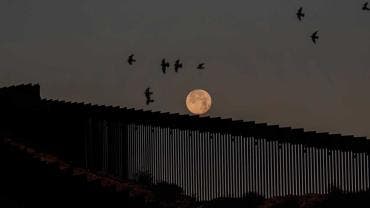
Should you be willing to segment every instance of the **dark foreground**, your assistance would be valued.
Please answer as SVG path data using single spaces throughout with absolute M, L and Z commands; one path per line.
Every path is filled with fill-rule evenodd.
M 0 139 L 0 207 L 16 208 L 21 207 L 101 207 L 133 207 L 138 208 L 142 207 L 159 208 L 191 208 L 195 207 L 216 208 L 226 207 L 228 208 L 251 207 L 363 207 L 370 207 L 370 191 L 358 193 L 345 193 L 333 186 L 330 193 L 326 195 L 289 196 L 278 198 L 268 199 L 253 193 L 246 194 L 243 198 L 220 198 L 209 202 L 197 203 L 193 197 L 186 196 L 180 187 L 172 184 L 164 183 L 152 184 L 150 175 L 143 173 L 138 174 L 135 181 L 122 180 L 100 173 L 74 166 L 51 155 L 41 153 L 30 147 L 9 139 Z

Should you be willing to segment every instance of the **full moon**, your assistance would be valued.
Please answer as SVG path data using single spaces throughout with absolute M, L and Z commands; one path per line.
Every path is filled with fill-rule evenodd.
M 194 89 L 187 95 L 186 100 L 186 104 L 187 108 L 191 113 L 199 115 L 204 114 L 209 111 L 209 110 L 211 107 L 212 101 L 211 97 L 207 91 L 200 89 Z

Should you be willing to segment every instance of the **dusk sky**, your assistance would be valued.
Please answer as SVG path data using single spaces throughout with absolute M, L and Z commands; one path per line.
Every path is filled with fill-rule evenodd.
M 363 0 L 273 0 L 235 0 L 231 1 L 207 0 L 155 0 L 111 0 L 107 1 L 95 0 L 1 0 L 0 5 L 0 87 L 24 83 L 40 83 L 43 98 L 67 100 L 183 114 L 188 114 L 185 104 L 186 95 L 191 89 L 200 88 L 208 91 L 214 100 L 209 116 L 248 120 L 305 129 L 370 137 L 370 11 L 361 11 Z M 183 61 L 184 67 L 176 74 L 172 66 L 166 75 L 162 74 L 160 63 L 162 58 L 167 58 L 172 65 L 177 58 Z M 155 102 L 147 106 L 145 102 L 144 90 L 151 86 Z M 318 29 L 320 38 L 315 46 L 310 39 L 310 35 Z M 301 5 L 306 16 L 301 23 L 295 15 Z M 126 59 L 133 52 L 137 61 L 132 67 L 127 64 Z M 206 69 L 202 71 L 196 69 L 196 65 L 204 61 Z

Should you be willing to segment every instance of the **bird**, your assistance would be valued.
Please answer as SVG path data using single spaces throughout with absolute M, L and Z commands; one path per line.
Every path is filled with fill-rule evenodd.
M 152 99 L 147 99 L 146 104 L 147 105 L 148 105 L 152 102 L 154 102 L 154 100 Z
M 370 11 L 370 8 L 368 8 L 368 2 L 365 2 L 363 5 L 362 10 L 366 11 Z
M 165 61 L 167 60 L 163 59 L 162 60 L 161 64 L 162 70 L 162 71 L 165 75 L 166 72 L 166 68 L 169 67 L 169 63 Z
M 299 21 L 303 21 L 302 20 L 305 15 L 302 11 L 303 9 L 304 8 L 300 7 L 297 12 L 296 14 Z
M 183 64 L 179 62 L 181 61 L 179 59 L 177 60 L 176 61 L 174 65 L 175 72 L 178 72 L 178 69 L 183 67 Z
M 152 102 L 154 102 L 154 101 L 151 97 L 151 95 L 154 93 L 150 91 L 150 87 L 147 87 L 144 93 L 146 98 L 146 105 L 148 105 Z
M 197 68 L 198 69 L 204 69 L 204 63 L 202 63 L 198 65 Z
M 129 65 L 131 65 L 135 62 L 137 61 L 133 58 L 134 56 L 132 53 L 128 58 L 127 63 L 128 61 Z
M 318 34 L 318 31 L 316 31 L 310 36 L 314 44 L 316 44 L 316 40 L 320 38 L 319 37 L 317 34 Z

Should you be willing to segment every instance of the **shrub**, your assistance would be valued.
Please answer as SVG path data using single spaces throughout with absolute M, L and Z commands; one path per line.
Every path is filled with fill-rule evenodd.
M 141 171 L 137 172 L 134 176 L 134 179 L 138 184 L 147 186 L 151 186 L 153 182 L 153 179 L 151 173 L 148 171 Z
M 168 201 L 175 201 L 179 198 L 180 198 L 183 193 L 183 189 L 175 184 L 171 184 L 166 182 L 160 182 L 152 186 L 154 187 L 152 188 L 156 198 L 159 200 Z

